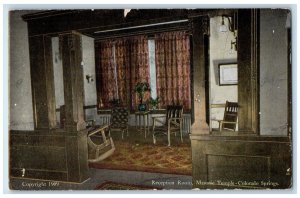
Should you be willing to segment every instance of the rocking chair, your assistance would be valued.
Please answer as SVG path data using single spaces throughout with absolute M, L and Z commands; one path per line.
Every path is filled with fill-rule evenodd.
M 226 130 L 235 131 L 236 129 L 238 113 L 238 103 L 234 102 L 230 102 L 226 101 L 225 107 L 223 120 L 211 120 L 214 121 L 218 121 L 219 123 L 219 131 L 228 131 Z
M 105 125 L 98 127 L 91 127 L 88 129 L 89 131 L 87 140 L 88 144 L 88 161 L 91 162 L 97 162 L 101 161 L 105 159 L 114 153 L 115 149 L 114 143 L 112 138 L 106 136 L 106 133 L 108 133 L 109 124 L 105 124 Z M 98 138 L 98 142 L 96 142 L 96 141 L 97 136 Z M 100 133 L 101 135 L 98 134 Z M 99 139 L 100 136 L 100 141 Z M 102 142 L 101 140 L 102 137 Z
M 95 125 L 95 120 L 91 119 L 90 120 L 86 120 L 86 127 L 88 131 L 87 139 L 88 147 L 88 162 L 97 162 L 101 161 L 105 159 L 114 153 L 115 149 L 114 143 L 112 138 L 107 136 L 109 125 L 107 124 L 100 126 Z M 63 105 L 62 107 L 61 105 L 61 110 L 60 115 L 62 129 L 64 127 L 65 121 L 65 105 Z
M 175 133 L 180 132 L 181 142 L 183 142 L 182 133 L 182 129 L 183 119 L 182 114 L 183 116 L 183 106 L 167 106 L 167 111 L 165 116 L 161 116 L 153 117 L 153 124 L 152 128 L 153 134 L 153 143 L 156 144 L 156 136 L 161 135 L 167 135 L 168 137 L 168 146 L 171 146 L 171 133 Z M 161 119 L 162 117 L 166 118 L 166 122 L 162 122 Z

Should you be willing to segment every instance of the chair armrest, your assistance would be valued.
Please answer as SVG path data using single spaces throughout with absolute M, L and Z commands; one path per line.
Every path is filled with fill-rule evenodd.
M 222 123 L 226 123 L 231 124 L 229 123 L 234 124 L 238 122 L 230 121 L 225 121 L 221 120 L 218 122 Z
M 89 132 L 88 136 L 91 136 L 99 132 L 103 131 L 110 126 L 109 124 L 105 124 Z

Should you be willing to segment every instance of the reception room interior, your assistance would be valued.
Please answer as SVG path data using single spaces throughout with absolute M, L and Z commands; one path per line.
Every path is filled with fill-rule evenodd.
M 171 189 L 180 190 L 201 189 L 289 189 L 293 187 L 292 146 L 293 141 L 292 120 L 292 59 L 291 12 L 287 9 L 205 9 L 201 8 L 183 9 L 118 9 L 10 10 L 9 15 L 9 115 L 8 145 L 9 157 L 9 186 L 11 190 L 136 190 Z

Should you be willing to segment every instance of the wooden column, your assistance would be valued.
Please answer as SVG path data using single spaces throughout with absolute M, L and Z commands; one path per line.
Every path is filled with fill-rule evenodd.
M 71 32 L 73 33 L 64 34 L 59 36 L 59 41 L 60 49 L 62 54 L 63 74 L 64 89 L 65 109 L 66 114 L 65 129 L 67 131 L 74 131 L 74 132 L 82 130 L 86 128 L 86 125 L 84 120 L 83 99 L 84 101 L 83 79 L 82 56 L 81 36 L 77 33 Z
M 208 17 L 201 17 L 197 18 L 193 18 L 192 21 L 192 50 L 193 56 L 192 62 L 193 66 L 192 71 L 192 100 L 193 112 L 192 114 L 194 122 L 192 125 L 192 134 L 209 134 L 209 129 L 208 125 L 206 122 L 206 101 L 205 103 L 206 98 L 205 87 L 205 58 L 206 60 L 204 49 L 204 36 L 207 32 L 209 27 L 209 21 Z
M 64 90 L 65 106 L 65 114 L 66 118 L 64 128 L 67 133 L 76 133 L 76 136 L 66 136 L 65 142 L 67 157 L 66 155 L 66 159 L 68 174 L 68 181 L 77 182 L 81 182 L 88 179 L 88 152 L 87 143 L 86 124 L 84 120 L 83 99 L 84 101 L 83 75 L 82 60 L 82 56 L 81 35 L 75 32 L 71 32 L 59 36 L 59 44 L 62 55 L 63 73 Z
M 238 68 L 238 80 L 239 78 L 238 87 L 238 102 L 239 104 L 238 121 L 239 132 L 249 132 L 258 133 L 258 109 L 259 99 L 258 95 L 259 91 L 258 80 L 258 71 L 259 59 L 258 57 L 259 51 L 258 24 L 258 11 L 254 9 L 243 9 L 238 11 Z
M 43 35 L 39 36 L 29 37 L 30 62 L 31 78 L 32 91 L 33 97 L 34 123 L 35 129 L 50 129 L 55 128 L 56 124 L 55 103 L 54 78 L 53 72 L 52 51 L 51 38 Z

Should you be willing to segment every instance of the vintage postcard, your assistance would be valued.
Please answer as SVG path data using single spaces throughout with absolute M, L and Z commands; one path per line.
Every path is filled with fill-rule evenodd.
M 291 78 L 293 58 L 292 53 L 292 9 L 250 8 L 237 8 L 225 9 L 221 7 L 210 9 L 197 8 L 117 9 L 93 9 L 9 10 L 9 28 L 9 186 L 10 190 L 92 190 L 99 193 L 105 190 L 177 190 L 240 189 L 257 190 L 293 188 L 292 84 Z

